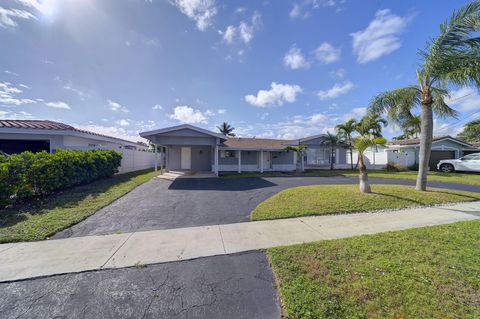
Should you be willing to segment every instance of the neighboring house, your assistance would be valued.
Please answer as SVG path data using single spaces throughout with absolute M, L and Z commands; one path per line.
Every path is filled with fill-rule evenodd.
M 166 170 L 173 170 L 211 171 L 217 174 L 222 171 L 233 171 L 237 172 L 254 171 L 262 172 L 267 171 L 295 171 L 299 163 L 296 152 L 284 150 L 288 146 L 294 146 L 300 143 L 308 146 L 307 152 L 304 160 L 316 167 L 323 168 L 329 168 L 329 159 L 324 159 L 325 147 L 320 145 L 323 136 L 318 136 L 297 140 L 289 140 L 254 138 L 243 138 L 229 137 L 187 124 L 140 133 L 141 136 L 149 140 L 155 145 L 166 152 Z M 336 162 L 345 164 L 345 149 L 335 151 L 338 155 Z M 314 151 L 308 152 L 309 148 Z
M 59 149 L 87 150 L 96 149 L 112 149 L 123 153 L 122 163 L 120 169 L 120 173 L 150 168 L 155 166 L 155 157 L 154 153 L 148 151 L 148 145 L 141 143 L 137 143 L 122 139 L 75 128 L 75 127 L 62 123 L 44 120 L 0 120 L 0 150 L 7 154 L 20 153 L 24 151 L 30 151 L 34 152 L 45 151 L 52 153 Z
M 331 150 L 330 146 L 324 144 L 327 136 L 323 134 L 313 136 L 304 138 L 298 140 L 298 144 L 301 144 L 306 146 L 304 161 L 305 168 L 318 168 L 323 169 L 330 168 L 331 154 Z M 335 148 L 333 159 L 334 164 L 334 168 L 346 168 L 347 166 L 346 155 L 347 157 L 347 150 L 346 146 L 339 146 Z
M 395 163 L 400 164 L 406 167 L 418 164 L 419 160 L 419 151 L 420 143 L 419 139 L 409 139 L 407 140 L 395 140 L 390 142 L 384 147 L 379 147 L 375 150 L 370 149 L 365 154 L 367 162 L 367 167 L 372 168 L 383 168 L 389 163 Z M 443 159 L 455 159 L 467 154 L 480 151 L 470 144 L 447 135 L 448 136 L 437 136 L 433 138 L 430 160 L 429 165 L 431 170 L 436 170 L 436 166 L 439 161 Z

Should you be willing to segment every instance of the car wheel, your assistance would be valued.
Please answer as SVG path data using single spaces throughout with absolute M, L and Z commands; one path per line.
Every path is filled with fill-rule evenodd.
M 442 172 L 449 173 L 454 171 L 454 166 L 450 164 L 442 164 L 440 167 L 440 169 Z

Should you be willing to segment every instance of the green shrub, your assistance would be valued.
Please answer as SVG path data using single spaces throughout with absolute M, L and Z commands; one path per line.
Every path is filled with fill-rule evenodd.
M 388 164 L 387 162 L 386 169 L 387 171 L 396 172 L 400 172 L 407 171 L 407 168 L 405 166 L 398 163 L 393 162 L 389 162 Z
M 60 150 L 52 154 L 45 152 L 41 152 L 37 153 L 25 152 L 0 159 L 0 206 L 16 203 L 30 197 L 47 195 L 59 190 L 71 187 L 76 185 L 89 183 L 100 178 L 109 177 L 117 173 L 121 162 L 122 155 L 116 151 L 110 150 L 93 150 L 89 151 L 67 150 Z

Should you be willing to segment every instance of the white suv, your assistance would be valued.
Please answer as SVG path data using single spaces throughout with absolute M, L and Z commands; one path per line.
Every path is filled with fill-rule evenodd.
M 462 157 L 458 159 L 445 160 L 441 160 L 437 165 L 437 169 L 443 172 L 463 171 L 480 172 L 480 153 L 474 153 Z

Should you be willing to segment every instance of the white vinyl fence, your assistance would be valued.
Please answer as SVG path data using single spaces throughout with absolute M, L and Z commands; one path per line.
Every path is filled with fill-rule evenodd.
M 412 152 L 408 152 L 404 151 L 400 152 L 393 152 L 393 150 L 383 150 L 378 152 L 370 151 L 365 151 L 364 156 L 365 162 L 368 169 L 380 169 L 385 168 L 388 163 L 394 163 L 399 164 L 406 167 L 411 166 L 415 164 L 415 154 Z M 356 165 L 358 155 L 354 150 L 353 155 L 353 160 Z M 347 163 L 350 163 L 350 157 L 347 153 Z

